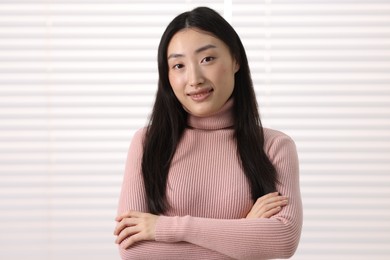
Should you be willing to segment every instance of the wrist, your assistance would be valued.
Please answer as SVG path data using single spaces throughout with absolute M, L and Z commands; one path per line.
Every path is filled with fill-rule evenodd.
M 172 243 L 183 241 L 188 230 L 189 223 L 191 216 L 178 217 L 180 216 L 160 216 L 157 220 L 155 232 L 155 239 L 156 241 Z

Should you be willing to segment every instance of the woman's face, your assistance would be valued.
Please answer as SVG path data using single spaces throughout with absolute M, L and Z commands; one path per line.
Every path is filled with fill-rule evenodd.
M 239 66 L 231 55 L 227 45 L 217 38 L 203 31 L 189 28 L 177 32 L 172 38 L 168 46 L 167 53 L 169 72 L 169 81 L 176 96 L 185 109 L 191 114 L 202 117 L 210 115 L 218 111 L 226 102 L 232 94 L 234 87 L 234 74 L 238 71 Z

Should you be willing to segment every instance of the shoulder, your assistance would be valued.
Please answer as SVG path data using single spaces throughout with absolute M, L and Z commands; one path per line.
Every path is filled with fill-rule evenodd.
M 141 153 L 143 149 L 143 144 L 146 133 L 146 127 L 145 127 L 137 130 L 136 130 L 132 136 L 130 144 L 129 151 L 131 153 Z
M 275 143 L 276 142 L 284 141 L 285 142 L 290 142 L 294 143 L 293 139 L 288 135 L 280 131 L 273 129 L 267 128 L 263 128 L 264 138 L 265 142 L 265 146 L 266 144 L 269 146 Z
M 263 128 L 264 138 L 264 150 L 271 160 L 278 154 L 283 153 L 288 154 L 292 156 L 297 153 L 296 152 L 296 148 L 294 140 L 288 135 L 280 131 L 268 128 Z
M 147 128 L 146 127 L 142 127 L 142 128 L 136 130 L 134 134 L 133 133 L 132 142 L 136 141 L 138 142 L 140 142 L 138 141 L 143 142 L 143 140 L 145 137 Z

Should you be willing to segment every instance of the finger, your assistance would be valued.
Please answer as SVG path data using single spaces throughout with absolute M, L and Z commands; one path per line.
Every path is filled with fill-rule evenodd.
M 281 196 L 279 195 L 277 196 L 271 197 L 264 200 L 263 203 L 265 204 L 274 202 L 289 199 L 285 196 Z
M 276 201 L 265 205 L 264 204 L 262 208 L 264 213 L 265 212 L 266 212 L 274 208 L 281 207 L 282 207 L 288 204 L 288 200 L 279 200 L 281 201 Z
M 279 198 L 271 199 L 267 201 L 263 204 L 265 206 L 270 205 L 283 204 L 289 201 L 288 200 L 288 199 L 284 197 L 277 197 Z
M 288 204 L 288 200 L 286 199 L 282 199 L 284 200 L 279 200 L 268 204 L 267 203 L 266 208 L 269 209 L 281 206 L 286 206 Z
M 260 218 L 269 218 L 273 216 L 281 211 L 282 207 L 278 206 L 280 207 L 273 208 L 270 210 L 262 214 Z
M 270 193 L 263 196 L 257 199 L 255 203 L 254 202 L 254 206 L 259 205 L 263 204 L 262 203 L 270 198 L 277 196 L 278 196 L 278 193 L 276 192 L 272 192 L 274 193 Z
M 271 196 L 265 197 L 260 200 L 257 201 L 254 205 L 254 207 L 258 207 L 260 208 L 268 204 L 276 202 L 281 201 L 287 200 L 287 197 L 283 196 L 282 196 L 276 195 L 278 196 Z
M 140 232 L 140 229 L 136 226 L 131 226 L 133 227 L 128 227 L 122 230 L 118 235 L 117 240 L 116 238 L 115 243 L 119 244 L 123 242 L 126 238 L 129 238 L 134 235 Z
M 124 213 L 123 213 L 115 218 L 115 220 L 119 222 L 123 219 L 126 218 L 135 217 L 139 217 L 143 214 L 146 214 L 138 211 L 129 211 Z
M 277 192 L 271 192 L 273 193 L 269 193 L 259 198 L 258 201 L 263 201 L 268 199 L 279 195 L 279 193 Z
M 274 202 L 262 205 L 256 206 L 258 207 L 253 208 L 253 210 L 256 216 L 261 216 L 266 212 L 274 208 L 281 207 L 282 207 L 288 204 L 288 200 L 284 199 L 282 200 L 278 200 Z
M 127 227 L 133 226 L 138 224 L 139 223 L 139 219 L 135 218 L 126 218 L 121 220 L 117 225 L 114 231 L 114 235 L 119 235 L 120 232 Z
M 279 203 L 279 202 L 288 200 L 288 198 L 284 196 L 277 196 L 275 197 L 269 198 L 261 203 L 261 205 L 266 205 L 270 204 Z
M 123 219 L 129 217 L 129 214 L 132 212 L 130 211 L 126 212 L 125 212 L 119 215 L 114 219 L 118 222 L 119 222 Z
M 129 212 L 125 212 L 119 215 L 114 219 L 118 222 L 119 222 L 124 218 L 128 217 L 129 213 L 130 215 L 130 210 Z
M 141 233 L 138 233 L 130 237 L 126 240 L 120 245 L 123 249 L 126 249 L 133 245 L 137 242 L 145 240 L 147 240 L 143 237 L 145 236 Z

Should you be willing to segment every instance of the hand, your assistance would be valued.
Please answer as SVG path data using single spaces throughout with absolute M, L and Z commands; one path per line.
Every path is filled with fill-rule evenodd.
M 114 235 L 118 236 L 115 242 L 122 245 L 120 246 L 125 249 L 133 245 L 134 243 L 145 240 L 155 240 L 155 228 L 158 216 L 156 215 L 134 211 L 130 211 L 119 216 L 115 219 L 118 223 L 114 231 Z
M 273 192 L 275 193 L 270 193 L 263 196 L 256 200 L 256 201 L 249 213 L 247 214 L 246 218 L 269 218 L 274 215 L 281 211 L 282 207 L 288 204 L 288 199 L 284 196 L 280 196 L 278 192 Z

